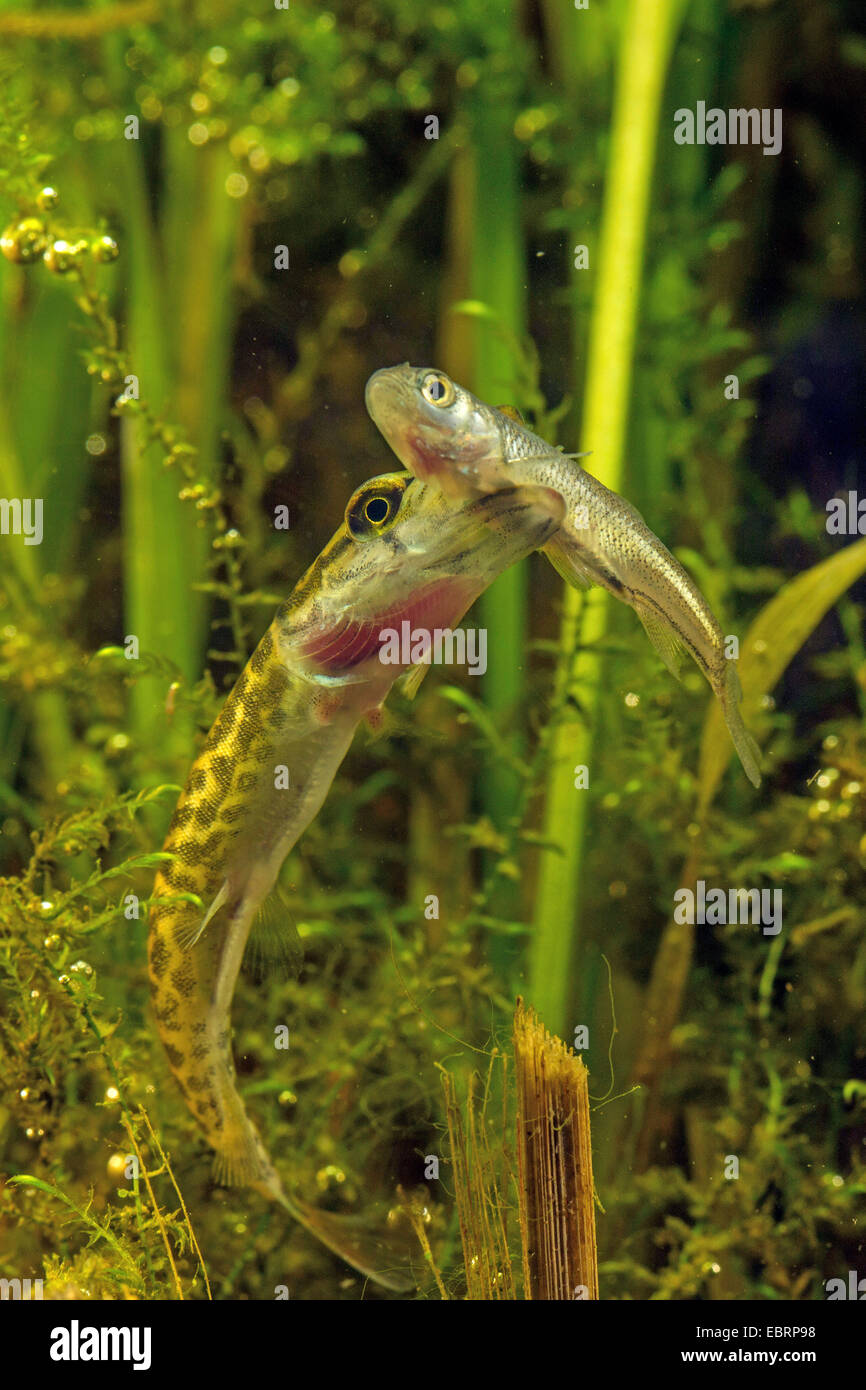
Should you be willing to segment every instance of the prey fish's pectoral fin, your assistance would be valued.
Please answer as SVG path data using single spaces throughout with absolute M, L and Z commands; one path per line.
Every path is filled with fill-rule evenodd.
M 183 950 L 190 950 L 195 946 L 216 914 L 227 903 L 229 896 L 229 884 L 227 878 L 223 883 L 212 901 L 200 923 L 194 923 L 188 928 L 181 928 L 178 933 L 178 943 Z
M 583 566 L 573 544 L 569 544 L 567 549 L 556 536 L 542 548 L 545 555 L 563 580 L 572 587 L 579 589 L 587 589 L 598 582 L 587 567 Z
M 519 410 L 511 404 L 502 404 L 496 407 L 498 411 L 522 426 L 525 425 L 525 419 Z
M 682 668 L 686 660 L 687 651 L 678 637 L 668 624 L 654 614 L 650 614 L 635 604 L 635 609 L 653 646 L 669 671 L 678 680 L 682 679 Z

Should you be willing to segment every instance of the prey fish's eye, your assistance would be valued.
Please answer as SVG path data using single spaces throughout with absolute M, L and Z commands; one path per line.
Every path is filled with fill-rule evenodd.
M 449 379 L 442 373 L 432 372 L 426 375 L 421 386 L 422 395 L 429 403 L 445 408 L 451 405 L 455 399 L 455 393 L 453 385 Z
M 408 474 L 404 477 L 399 475 L 387 476 L 371 480 L 359 488 L 350 500 L 345 512 L 345 520 L 349 531 L 355 540 L 362 541 L 382 534 L 389 529 L 398 516 L 407 485 L 411 480 Z

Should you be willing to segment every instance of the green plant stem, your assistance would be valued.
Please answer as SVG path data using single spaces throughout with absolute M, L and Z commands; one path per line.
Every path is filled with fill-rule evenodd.
M 202 602 L 190 589 L 196 574 L 189 561 L 195 550 L 192 517 L 179 500 L 176 475 L 164 471 L 160 447 L 147 441 L 143 424 L 133 418 L 122 423 L 123 498 L 127 630 L 138 638 L 141 651 L 155 651 L 172 660 L 191 681 L 198 673 L 202 642 Z M 142 393 L 159 411 L 165 410 L 169 387 L 166 335 L 174 331 L 163 303 L 163 287 L 141 164 L 134 142 L 120 157 L 130 228 L 136 229 L 130 240 L 129 353 Z M 143 738 L 166 735 L 162 706 L 164 680 L 137 681 L 133 694 L 133 716 L 137 733 Z
M 473 105 L 471 297 L 492 308 L 497 321 L 474 320 L 471 388 L 482 398 L 495 402 L 507 399 L 513 389 L 516 362 L 500 327 L 519 337 L 525 330 L 525 257 L 520 215 L 519 162 L 513 130 L 513 112 L 505 101 L 496 107 L 481 99 Z M 480 623 L 493 635 L 494 643 L 484 683 L 485 702 L 499 728 L 514 714 L 523 693 L 527 626 L 527 568 L 525 563 L 510 567 L 481 598 L 478 605 Z M 483 803 L 490 818 L 501 825 L 510 816 L 518 791 L 515 773 L 500 757 L 490 761 L 484 771 Z
M 195 558 L 201 549 L 195 514 L 178 498 L 178 475 L 163 468 L 164 449 L 151 438 L 144 420 L 124 418 L 121 435 L 123 497 L 125 613 L 126 634 L 136 635 L 141 652 L 154 651 L 176 664 L 190 682 L 199 675 L 204 644 L 204 600 L 191 587 L 202 575 Z M 132 373 L 138 377 L 140 394 L 160 416 L 171 406 L 172 363 L 169 345 L 185 328 L 166 292 L 164 269 L 145 171 L 143 131 L 140 140 L 121 140 L 113 153 L 112 174 L 122 192 L 126 220 L 121 242 L 126 268 L 127 345 Z M 131 699 L 132 726 L 143 747 L 158 747 L 164 756 L 179 755 L 189 746 L 185 719 L 176 719 L 169 728 L 164 714 L 165 680 L 156 676 L 135 682 Z M 123 39 L 111 34 L 104 42 L 106 78 L 120 107 L 134 111 Z
M 526 328 L 525 249 L 522 225 L 520 150 L 514 132 L 517 99 L 513 78 L 506 74 L 501 81 L 489 78 L 468 99 L 466 109 L 470 146 L 455 168 L 455 179 L 463 179 L 462 191 L 455 189 L 458 207 L 462 199 L 464 269 L 463 286 L 471 298 L 487 306 L 492 316 L 461 320 L 459 359 L 448 366 L 482 398 L 494 402 L 513 399 L 518 365 L 511 344 L 522 340 Z M 524 746 L 513 721 L 524 694 L 528 616 L 528 568 L 525 562 L 508 569 L 479 600 L 476 620 L 490 635 L 488 668 L 484 678 L 484 701 L 493 723 L 507 742 L 510 757 L 489 755 L 482 770 L 480 795 L 483 811 L 500 831 L 506 829 L 521 795 L 520 777 L 514 765 Z M 490 42 L 503 52 L 519 40 L 518 6 L 513 1 L 491 13 L 490 23 L 498 27 Z M 487 907 L 495 914 L 514 916 L 517 885 L 499 876 Z M 515 954 L 514 945 L 499 934 L 490 940 L 491 961 L 501 976 Z
M 679 0 L 631 0 L 624 13 L 598 256 L 598 279 L 591 323 L 581 449 L 593 451 L 593 473 L 615 490 L 622 477 L 647 217 L 661 97 L 680 5 Z M 569 589 L 565 596 L 561 632 L 560 693 L 572 689 L 585 717 L 565 713 L 554 737 L 545 811 L 545 836 L 562 844 L 563 854 L 547 854 L 542 861 L 538 882 L 528 998 L 554 1032 L 567 1030 L 570 999 L 574 994 L 570 969 L 579 940 L 579 894 L 587 824 L 587 797 L 574 789 L 573 767 L 591 762 L 594 717 L 600 685 L 601 659 L 596 649 L 607 629 L 607 593 L 594 589 L 586 598 Z M 583 649 L 574 657 L 579 636 Z
M 69 775 L 75 759 L 75 747 L 68 711 L 60 694 L 50 690 L 39 690 L 31 701 L 30 736 L 38 753 L 47 784 L 54 786 Z M 44 562 L 43 548 L 27 546 L 22 543 L 4 552 L 4 558 L 11 557 L 11 563 L 0 576 L 7 596 L 13 595 L 13 611 L 17 608 L 22 622 L 25 605 L 38 605 Z M 0 393 L 0 495 L 7 497 L 33 496 L 37 490 L 27 483 L 28 471 L 16 448 L 12 423 L 12 393 L 7 407 L 5 390 Z M 0 732 L 3 736 L 0 746 L 6 753 L 9 727 L 7 710 L 0 707 Z M 6 342 L 0 343 L 0 362 L 5 367 L 11 356 L 6 350 Z M 15 772 L 14 762 L 1 761 L 11 781 Z M 39 495 L 47 493 L 44 473 L 38 488 Z M 36 453 L 28 461 L 33 470 L 38 463 Z M 50 564 L 57 564 L 56 551 L 50 553 Z

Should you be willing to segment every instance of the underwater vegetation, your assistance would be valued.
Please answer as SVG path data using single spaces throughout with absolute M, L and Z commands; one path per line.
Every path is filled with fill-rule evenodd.
M 46 9 L 9 0 L 0 23 L 0 1279 L 43 1280 L 44 1298 L 158 1300 L 563 1297 L 527 1251 L 532 1173 L 547 1163 L 521 1130 L 533 1047 L 514 1007 L 520 996 L 551 1035 L 551 1087 L 590 1098 L 592 1177 L 581 1130 L 575 1190 L 596 1215 L 574 1243 L 592 1295 L 605 1300 L 822 1300 L 866 1265 L 866 938 L 866 649 L 862 624 L 866 567 L 864 226 L 866 22 L 854 0 L 654 0 L 274 3 L 63 0 Z M 538 555 L 505 564 L 464 620 L 485 642 L 485 662 L 437 665 L 414 692 L 398 681 L 374 727 L 360 729 L 278 877 L 279 901 L 254 934 L 230 1004 L 237 1089 L 285 1188 L 334 1229 L 373 1231 L 410 1253 L 417 1288 L 378 1288 L 250 1186 L 223 1186 L 160 1038 L 148 985 L 147 924 L 174 863 L 166 832 L 183 787 L 249 658 L 365 480 L 399 468 L 363 406 L 370 374 L 404 361 L 439 368 L 492 406 L 507 405 L 638 510 L 707 600 L 740 671 L 743 720 L 761 748 L 761 787 L 742 774 L 720 710 L 697 667 L 674 682 L 629 607 L 604 587 L 569 588 Z M 205 862 L 201 882 L 176 888 L 199 926 L 216 891 Z

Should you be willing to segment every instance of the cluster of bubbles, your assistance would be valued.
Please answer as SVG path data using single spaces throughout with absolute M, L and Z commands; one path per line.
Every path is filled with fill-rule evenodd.
M 28 1139 L 34 1140 L 43 1138 L 45 1135 L 45 1129 L 41 1125 L 35 1124 L 28 1124 L 25 1129 L 25 1134 Z M 26 1104 L 29 1103 L 38 1102 L 39 1098 L 37 1094 L 32 1091 L 30 1087 L 25 1086 L 19 1090 L 18 1094 L 19 1100 Z
M 99 263 L 109 263 L 118 257 L 118 247 L 113 238 L 107 235 L 92 237 L 81 237 L 74 240 L 53 236 L 44 219 L 38 216 L 27 216 L 10 225 L 0 237 L 0 252 L 9 260 L 18 264 L 31 264 L 41 258 L 51 272 L 63 275 L 79 265 L 86 255 Z M 51 187 L 44 187 L 37 196 L 37 206 L 42 213 L 52 213 L 59 201 L 57 191 Z

